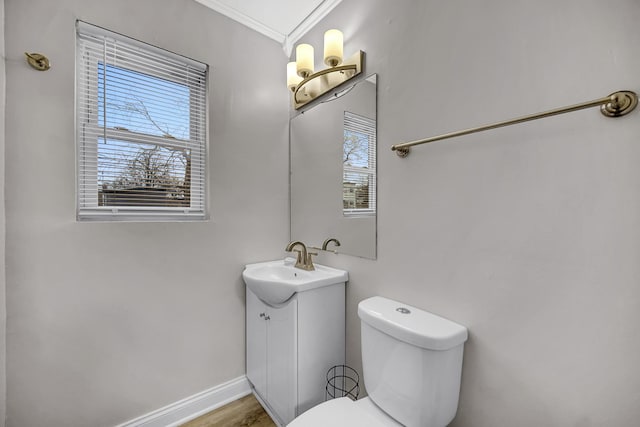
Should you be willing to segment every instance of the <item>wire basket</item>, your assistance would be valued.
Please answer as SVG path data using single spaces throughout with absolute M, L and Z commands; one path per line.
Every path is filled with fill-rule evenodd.
M 345 365 L 336 365 L 329 369 L 326 376 L 327 378 L 325 400 L 329 400 L 335 398 L 348 397 L 355 401 L 358 398 L 360 390 L 359 383 L 359 374 L 352 368 Z

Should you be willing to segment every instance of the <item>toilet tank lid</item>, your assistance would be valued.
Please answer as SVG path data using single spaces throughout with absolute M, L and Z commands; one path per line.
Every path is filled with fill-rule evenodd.
M 467 328 L 449 320 L 412 306 L 382 297 L 376 296 L 361 301 L 358 306 L 358 314 L 362 321 L 375 328 L 401 341 L 423 348 L 433 350 L 447 350 L 466 342 L 468 335 Z

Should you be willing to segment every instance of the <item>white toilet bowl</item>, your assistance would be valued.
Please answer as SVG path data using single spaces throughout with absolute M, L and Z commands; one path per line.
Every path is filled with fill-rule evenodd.
M 328 401 L 313 408 L 304 413 L 291 422 L 287 427 L 401 427 L 403 426 L 390 417 L 379 408 L 368 398 L 364 398 L 354 402 L 350 399 L 346 397 Z

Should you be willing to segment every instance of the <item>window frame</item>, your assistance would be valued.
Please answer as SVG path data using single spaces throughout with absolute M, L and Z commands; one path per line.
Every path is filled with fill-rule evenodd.
M 208 220 L 207 192 L 208 156 L 208 92 L 209 66 L 171 52 L 78 20 L 76 26 L 76 107 L 77 186 L 77 206 L 76 213 L 78 221 L 189 221 Z M 99 142 L 101 138 L 137 145 L 147 144 L 172 150 L 190 150 L 190 194 L 199 194 L 195 208 L 191 197 L 189 207 L 149 206 L 99 206 L 99 163 L 98 152 Z M 96 78 L 93 85 L 90 76 L 99 76 L 100 63 L 106 75 L 109 65 L 153 78 L 178 84 L 189 89 L 189 139 L 183 139 L 133 131 L 120 127 L 106 127 L 107 113 L 106 107 L 102 111 L 103 117 L 101 123 L 98 96 L 100 76 Z M 133 46 L 145 54 L 182 62 L 204 72 L 204 81 L 191 81 L 181 74 L 171 74 L 171 70 L 161 69 L 154 73 L 149 67 L 137 66 L 133 62 L 115 63 L 109 54 L 99 59 L 97 55 L 87 53 L 89 49 L 80 42 L 81 34 L 85 37 L 103 37 L 112 43 Z M 96 160 L 95 170 L 89 170 L 81 164 L 87 158 Z M 105 106 L 107 101 L 106 85 L 103 81 Z M 80 83 L 86 83 L 86 87 L 80 89 Z M 86 194 L 95 194 L 95 204 L 92 197 Z M 78 75 L 85 73 L 83 81 Z M 197 99 L 204 95 L 203 102 Z

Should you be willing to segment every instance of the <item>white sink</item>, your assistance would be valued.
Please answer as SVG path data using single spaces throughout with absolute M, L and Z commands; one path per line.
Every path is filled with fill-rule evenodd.
M 296 293 L 348 281 L 348 272 L 321 265 L 315 264 L 315 270 L 308 271 L 293 267 L 296 261 L 290 257 L 283 260 L 279 260 L 246 265 L 242 275 L 246 284 L 253 293 L 266 303 L 273 305 L 281 304 L 291 298 Z

